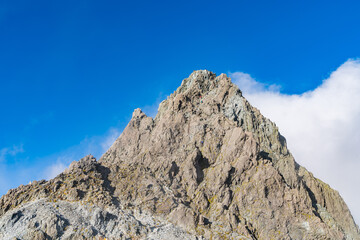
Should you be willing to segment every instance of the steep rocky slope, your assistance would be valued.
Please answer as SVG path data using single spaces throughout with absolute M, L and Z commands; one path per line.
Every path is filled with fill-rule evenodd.
M 286 146 L 285 138 L 281 136 L 276 125 L 266 118 L 246 101 L 241 92 L 225 74 L 218 76 L 208 71 L 194 71 L 169 98 L 160 104 L 158 114 L 154 119 L 145 115 L 140 109 L 136 109 L 127 127 L 107 152 L 97 161 L 90 156 L 72 164 L 66 171 L 50 181 L 41 181 L 9 191 L 0 201 L 0 238 L 7 239 L 14 237 L 21 239 L 87 239 L 103 237 L 109 239 L 249 239 L 360 239 L 360 233 L 346 205 L 338 193 L 296 163 Z

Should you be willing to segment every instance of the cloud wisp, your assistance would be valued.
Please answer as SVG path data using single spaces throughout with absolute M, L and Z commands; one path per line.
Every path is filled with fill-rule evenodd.
M 42 174 L 44 179 L 50 179 L 56 177 L 60 173 L 66 169 L 72 161 L 77 161 L 83 157 L 90 154 L 94 155 L 98 160 L 104 152 L 112 145 L 119 136 L 121 132 L 119 128 L 110 128 L 104 135 L 98 136 L 93 136 L 89 138 L 86 138 L 80 142 L 80 144 L 71 147 L 59 153 L 53 154 L 44 158 L 41 162 L 46 162 L 53 163 L 46 167 L 44 173 Z M 56 161 L 53 160 L 56 159 Z
M 59 152 L 46 156 L 34 159 L 34 161 L 30 164 L 16 164 L 12 167 L 5 161 L 6 159 L 14 156 L 24 151 L 22 145 L 0 149 L 0 196 L 6 193 L 10 188 L 19 186 L 21 184 L 26 184 L 30 181 L 44 179 L 48 180 L 55 177 L 69 166 L 72 161 L 77 161 L 86 155 L 91 154 L 97 158 L 100 158 L 103 153 L 107 150 L 121 133 L 121 129 L 112 127 L 105 134 L 97 136 L 87 137 L 81 141 L 78 145 L 72 146 Z
M 48 180 L 53 178 L 55 177 L 62 172 L 67 168 L 69 163 L 73 161 L 75 159 L 64 157 L 65 156 L 57 158 L 56 162 L 52 164 L 45 168 L 44 175 L 43 173 L 44 178 Z
M 8 156 L 12 156 L 13 157 L 18 154 L 24 152 L 23 145 L 24 144 L 19 144 L 21 145 L 14 145 L 11 147 L 7 147 L 0 149 L 0 162 L 5 161 Z
M 316 89 L 300 94 L 291 95 L 280 93 L 276 85 L 272 86 L 264 85 L 245 73 L 237 72 L 229 74 L 233 82 L 237 84 L 251 104 L 256 107 L 267 117 L 276 123 L 287 140 L 288 146 L 298 163 L 304 166 L 317 177 L 330 184 L 334 189 L 338 190 L 348 205 L 357 223 L 360 223 L 360 207 L 358 203 L 360 196 L 357 185 L 360 185 L 360 176 L 358 172 L 360 168 L 360 130 L 359 126 L 360 120 L 360 60 L 348 60 L 335 71 Z
M 158 112 L 158 109 L 160 104 L 163 100 L 167 98 L 168 95 L 165 95 L 165 94 L 161 92 L 158 96 L 155 102 L 154 102 L 150 105 L 146 105 L 141 107 L 140 109 L 148 116 L 154 118 L 155 118 Z

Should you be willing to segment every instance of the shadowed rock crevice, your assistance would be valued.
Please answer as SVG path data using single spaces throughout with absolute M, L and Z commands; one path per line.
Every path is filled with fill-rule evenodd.
M 194 164 L 196 171 L 196 179 L 198 184 L 200 184 L 204 179 L 204 170 L 210 166 L 208 159 L 202 156 L 201 152 L 199 151 L 197 156 L 196 156 Z
M 170 167 L 169 173 L 170 185 L 172 185 L 172 183 L 174 179 L 174 178 L 179 172 L 179 168 L 174 160 L 171 164 L 171 169 Z
M 318 212 L 318 203 L 314 194 L 312 190 L 307 186 L 305 182 L 303 182 L 304 187 L 306 190 L 311 200 L 312 206 L 314 209 L 313 213 L 319 218 L 323 221 L 321 218 L 320 214 Z
M 272 158 L 268 155 L 270 154 L 264 151 L 260 151 L 259 153 L 259 157 L 263 159 L 266 159 L 272 161 Z
M 119 206 L 119 199 L 114 195 L 115 187 L 113 187 L 110 180 L 109 179 L 109 175 L 111 170 L 109 168 L 105 167 L 100 164 L 98 164 L 97 167 L 98 171 L 100 172 L 102 176 L 101 177 L 103 181 L 103 183 L 102 185 L 106 192 L 107 191 L 108 191 L 112 197 L 112 201 L 114 205 Z

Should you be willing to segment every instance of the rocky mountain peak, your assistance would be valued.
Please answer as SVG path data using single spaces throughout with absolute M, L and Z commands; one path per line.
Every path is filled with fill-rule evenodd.
M 20 229 L 28 235 L 23 239 L 32 239 L 35 234 L 51 234 L 51 238 L 78 239 L 84 235 L 102 237 L 109 239 L 128 239 L 134 237 L 142 239 L 346 239 L 360 239 L 360 233 L 346 205 L 338 193 L 296 163 L 276 125 L 266 118 L 244 98 L 236 85 L 224 74 L 217 76 L 208 70 L 198 70 L 183 80 L 179 88 L 160 104 L 158 113 L 154 119 L 145 115 L 140 109 L 134 110 L 131 120 L 121 135 L 104 155 L 97 162 L 91 155 L 71 164 L 69 168 L 54 179 L 20 187 L 11 191 L 0 199 L 0 236 L 10 236 L 11 229 Z M 44 211 L 52 212 L 53 228 L 49 230 L 40 223 L 35 228 L 36 217 L 31 221 L 26 217 L 40 214 L 34 210 L 40 207 Z M 58 210 L 47 203 L 52 201 L 59 202 Z M 75 232 L 74 228 L 82 224 L 85 230 Z M 91 212 L 88 206 L 96 206 L 96 214 Z M 73 211 L 81 214 L 74 217 Z M 68 216 L 64 221 L 60 216 Z M 30 221 L 31 227 L 25 228 Z
M 216 74 L 211 72 L 207 70 L 199 70 L 193 72 L 190 76 L 182 81 L 181 86 L 169 97 L 175 97 L 178 95 L 182 95 L 188 97 L 192 100 L 204 97 L 212 92 L 214 94 L 216 89 L 221 88 L 228 88 L 231 84 L 231 80 L 224 74 L 219 75 L 221 76 L 216 76 Z
M 176 92 L 181 93 L 183 93 L 191 89 L 194 91 L 200 92 L 201 93 L 205 93 L 209 91 L 210 89 L 211 84 L 213 87 L 217 85 L 218 79 L 216 78 L 216 74 L 213 73 L 207 70 L 197 70 L 199 71 L 194 71 L 188 78 L 184 79 L 181 85 Z

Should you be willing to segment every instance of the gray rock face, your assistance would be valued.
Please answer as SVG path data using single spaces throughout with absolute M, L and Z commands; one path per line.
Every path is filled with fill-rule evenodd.
M 0 219 L 1 239 L 79 239 L 133 239 L 134 237 L 146 239 L 195 239 L 194 237 L 170 223 L 166 223 L 163 219 L 156 218 L 144 213 L 125 210 L 118 208 L 103 208 L 93 205 L 84 204 L 80 202 L 72 202 L 64 201 L 50 202 L 46 199 L 41 199 L 22 205 L 21 207 L 8 212 Z
M 78 229 L 87 229 L 85 238 L 102 237 L 109 239 L 133 238 L 142 239 L 189 239 L 193 238 L 216 239 L 360 239 L 360 233 L 346 205 L 339 194 L 295 162 L 276 126 L 248 103 L 239 90 L 225 74 L 218 76 L 208 71 L 196 71 L 166 100 L 161 103 L 155 120 L 147 116 L 139 109 L 135 110 L 131 120 L 121 135 L 99 161 L 90 156 L 72 164 L 66 171 L 50 181 L 41 181 L 12 190 L 0 199 L 0 236 L 9 237 L 15 236 L 21 239 L 71 239 L 80 239 Z M 48 214 L 41 217 L 40 211 Z M 20 232 L 24 235 L 13 235 Z

